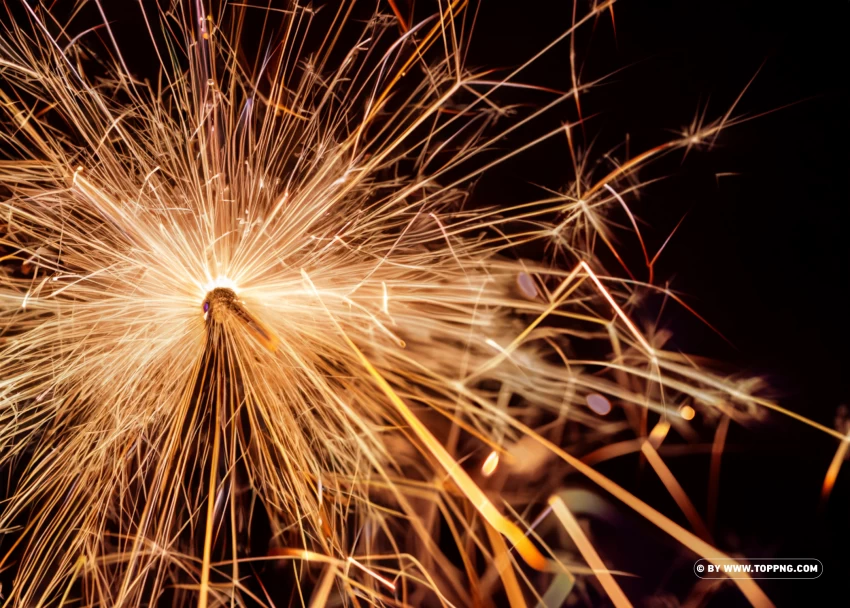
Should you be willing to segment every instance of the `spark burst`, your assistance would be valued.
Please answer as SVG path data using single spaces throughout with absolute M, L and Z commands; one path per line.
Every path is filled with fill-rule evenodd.
M 575 178 L 564 191 L 508 209 L 464 206 L 470 180 L 535 144 L 494 155 L 498 142 L 547 113 L 577 109 L 585 84 L 553 95 L 543 108 L 513 117 L 498 102 L 503 90 L 520 87 L 524 65 L 499 77 L 463 65 L 475 11 L 457 0 L 435 4 L 435 14 L 415 22 L 391 1 L 365 22 L 352 18 L 353 4 L 323 7 L 330 27 L 317 32 L 314 9 L 293 4 L 282 10 L 182 2 L 143 13 L 161 67 L 157 82 L 139 82 L 127 68 L 106 19 L 96 32 L 77 32 L 43 4 L 19 6 L 0 42 L 4 154 L 0 169 L 4 277 L 0 286 L 2 461 L 14 480 L 0 516 L 4 539 L 1 567 L 15 569 L 14 585 L 2 591 L 13 605 L 272 605 L 273 581 L 290 580 L 279 604 L 487 605 L 498 588 L 514 607 L 542 599 L 557 604 L 576 586 L 597 583 L 617 606 L 629 603 L 567 505 L 565 477 L 576 469 L 703 558 L 721 558 L 701 518 L 656 451 L 671 429 L 687 434 L 694 414 L 705 420 L 744 420 L 756 414 L 755 383 L 717 377 L 664 348 L 662 335 L 644 334 L 629 315 L 639 284 L 610 278 L 593 254 L 596 245 L 614 248 L 606 214 L 637 192 L 637 169 L 656 156 L 707 142 L 732 122 L 731 114 L 593 176 L 574 153 Z M 603 437 L 628 430 L 691 524 L 689 532 L 569 454 L 565 439 L 576 431 Z M 279 24 L 263 29 L 256 62 L 245 59 L 244 21 L 259 13 Z M 606 2 L 577 17 L 551 45 L 569 44 L 575 31 L 613 11 Z M 550 252 L 546 260 L 520 260 L 516 248 L 531 242 Z M 735 581 L 752 603 L 770 603 L 752 580 Z M 626 413 L 614 422 L 587 410 L 594 401 Z M 96 34 L 110 41 L 106 57 L 88 52 L 85 41 Z M 610 358 L 583 357 L 584 343 L 608 343 Z M 570 151 L 580 119 L 545 136 L 568 138 Z M 558 542 L 560 525 L 572 541 L 572 550 Z M 551 473 L 542 481 L 533 469 L 545 466 Z M 603 446 L 590 461 L 606 459 Z

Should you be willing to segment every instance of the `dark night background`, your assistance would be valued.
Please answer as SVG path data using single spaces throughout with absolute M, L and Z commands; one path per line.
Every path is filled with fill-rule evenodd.
M 689 124 L 708 103 L 708 121 L 722 116 L 758 70 L 756 78 L 734 112 L 736 116 L 777 111 L 724 131 L 714 148 L 672 153 L 642 172 L 643 179 L 670 176 L 646 188 L 639 201 L 630 200 L 652 255 L 686 213 L 686 217 L 656 266 L 656 284 L 667 281 L 735 346 L 730 346 L 682 308 L 667 305 L 660 324 L 674 331 L 672 347 L 717 358 L 730 371 L 745 370 L 765 377 L 776 402 L 832 428 L 839 404 L 850 404 L 845 351 L 850 332 L 842 296 L 850 278 L 845 233 L 850 225 L 847 174 L 848 119 L 847 2 L 803 3 L 728 1 L 622 1 L 615 4 L 616 38 L 608 15 L 578 33 L 576 51 L 583 68 L 582 83 L 611 74 L 608 80 L 581 98 L 585 115 L 597 114 L 585 124 L 593 158 L 621 144 L 628 132 L 632 156 L 665 141 Z M 723 457 L 716 539 L 721 549 L 745 556 L 815 557 L 824 562 L 824 575 L 816 581 L 761 581 L 768 595 L 780 606 L 826 604 L 845 583 L 850 554 L 850 471 L 844 465 L 827 508 L 819 510 L 820 487 L 838 441 L 801 424 L 772 413 L 762 425 L 745 429 L 733 424 L 726 445 L 738 446 Z M 508 68 L 519 65 L 571 26 L 571 1 L 524 2 L 483 0 L 467 65 Z M 475 185 L 474 196 L 486 205 L 541 196 L 534 183 L 561 189 L 573 176 L 565 142 L 552 140 L 507 163 Z M 639 471 L 635 460 L 602 471 L 670 516 L 678 513 L 657 478 Z M 520 81 L 565 90 L 570 89 L 569 44 L 564 42 L 522 74 Z M 704 516 L 709 459 L 702 455 L 668 459 L 671 467 Z M 120 41 L 142 40 L 146 36 L 134 2 L 110 2 L 107 13 Z M 569 103 L 521 135 L 524 140 L 576 117 Z M 624 231 L 620 235 L 628 263 L 639 279 L 646 279 L 636 240 Z M 734 606 L 742 598 L 735 589 L 714 598 L 712 606 Z M 153 59 L 142 50 L 127 52 L 131 67 Z M 654 318 L 653 302 L 648 302 L 647 320 Z M 419 8 L 430 13 L 434 7 L 423 1 Z M 739 174 L 716 178 L 717 173 Z
M 674 347 L 724 360 L 730 370 L 748 370 L 767 378 L 771 396 L 785 407 L 833 428 L 838 405 L 850 403 L 846 349 L 850 331 L 843 297 L 849 280 L 846 233 L 850 220 L 847 173 L 848 119 L 847 2 L 826 2 L 817 9 L 797 3 L 739 1 L 616 3 L 616 42 L 609 19 L 601 19 L 592 35 L 587 27 L 577 37 L 576 52 L 584 64 L 584 83 L 625 67 L 582 99 L 584 114 L 601 113 L 586 124 L 596 155 L 620 144 L 629 132 L 632 156 L 662 142 L 688 125 L 708 102 L 707 121 L 721 117 L 758 70 L 758 75 L 735 110 L 735 115 L 754 115 L 796 104 L 724 131 L 713 149 L 672 154 L 641 173 L 644 178 L 671 177 L 648 187 L 633 209 L 648 225 L 642 228 L 651 256 L 686 212 L 687 216 L 656 265 L 656 284 L 669 280 L 694 308 L 728 338 L 733 348 L 680 308 L 666 307 L 661 325 L 674 330 Z M 722 549 L 744 556 L 818 557 L 824 564 L 824 575 L 816 581 L 759 581 L 777 605 L 840 605 L 850 562 L 850 477 L 845 463 L 827 508 L 819 510 L 820 487 L 838 441 L 774 413 L 761 426 L 745 429 L 733 424 L 726 445 L 739 447 L 723 457 L 716 539 Z M 479 24 L 479 56 L 489 64 L 514 65 L 563 31 L 572 20 L 570 2 L 544 2 L 518 11 L 512 3 L 484 3 Z M 534 150 L 482 186 L 492 193 L 523 189 L 511 183 L 525 180 L 557 187 L 571 171 L 565 145 L 548 144 Z M 535 65 L 523 80 L 562 89 L 570 88 L 568 45 L 563 45 Z M 629 468 L 606 470 L 630 489 L 671 515 L 677 510 L 653 475 L 636 475 L 635 459 Z M 671 467 L 704 515 L 708 458 L 701 456 L 671 459 Z M 736 593 L 718 595 L 710 605 L 731 606 L 743 600 Z M 641 279 L 642 259 L 634 242 L 628 264 Z M 740 175 L 714 178 L 725 171 Z

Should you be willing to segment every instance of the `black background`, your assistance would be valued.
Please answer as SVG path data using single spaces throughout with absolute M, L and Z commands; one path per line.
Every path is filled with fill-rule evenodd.
M 649 226 L 643 228 L 651 256 L 684 214 L 688 215 L 656 264 L 656 283 L 668 281 L 735 346 L 730 346 L 682 309 L 666 308 L 661 325 L 674 331 L 673 347 L 723 360 L 729 370 L 746 370 L 767 378 L 771 396 L 784 406 L 833 428 L 837 406 L 850 403 L 845 356 L 850 329 L 843 298 L 848 282 L 848 138 L 847 43 L 848 3 L 828 1 L 817 10 L 798 3 L 754 2 L 623 2 L 615 4 L 616 41 L 608 17 L 579 33 L 575 52 L 584 64 L 583 83 L 624 68 L 582 98 L 584 114 L 601 113 L 588 121 L 586 131 L 597 153 L 616 147 L 629 132 L 632 156 L 661 142 L 686 126 L 706 107 L 709 122 L 723 115 L 752 78 L 756 76 L 733 115 L 770 114 L 724 131 L 712 149 L 671 155 L 640 174 L 645 178 L 671 176 L 647 189 L 633 209 Z M 780 581 L 762 585 L 777 605 L 840 605 L 848 563 L 850 475 L 844 465 L 827 508 L 819 508 L 820 486 L 839 441 L 774 413 L 761 426 L 745 429 L 732 424 L 722 470 L 716 539 L 722 549 L 746 556 L 816 557 L 824 563 L 824 574 L 818 581 Z M 549 2 L 522 10 L 486 1 L 482 9 L 476 58 L 490 63 L 514 65 L 563 31 L 571 19 L 571 3 Z M 547 145 L 530 152 L 478 191 L 509 192 L 512 180 L 528 180 L 557 187 L 571 171 L 565 145 Z M 568 46 L 563 44 L 536 64 L 524 80 L 561 89 L 569 89 Z M 702 513 L 708 466 L 705 456 L 669 462 Z M 630 489 L 659 507 L 671 502 L 657 481 L 633 468 L 611 470 Z M 726 606 L 739 602 L 741 597 L 723 593 L 711 605 Z M 627 260 L 640 279 L 641 258 L 636 247 Z M 716 178 L 716 172 L 740 175 Z

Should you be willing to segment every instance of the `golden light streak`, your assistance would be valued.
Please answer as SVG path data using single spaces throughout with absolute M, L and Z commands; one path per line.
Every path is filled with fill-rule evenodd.
M 487 338 L 485 342 L 492 347 L 500 351 L 499 357 L 494 358 L 471 374 L 470 378 L 477 377 L 498 365 L 511 354 L 536 327 L 558 308 L 559 308 L 574 290 L 578 288 L 578 284 L 573 284 L 573 280 L 581 267 L 577 265 L 570 274 L 562 280 L 558 288 L 552 295 L 552 303 L 534 320 L 505 348 L 500 347 L 493 339 Z M 572 283 L 572 289 L 567 289 Z
M 843 441 L 846 437 L 842 433 L 834 429 L 825 426 L 777 404 L 757 396 L 752 396 L 752 402 L 760 406 L 772 410 L 796 420 L 821 432 Z
M 623 311 L 587 263 L 582 260 L 579 265 L 590 277 L 604 297 L 630 330 L 632 334 L 648 354 L 652 355 L 654 351 L 653 349 L 627 315 Z
M 242 304 L 237 301 L 231 305 L 234 313 L 245 325 L 253 337 L 271 353 L 276 352 L 280 343 L 280 339 L 276 332 L 254 315 L 249 312 Z
M 662 419 L 652 429 L 647 437 L 646 441 L 650 446 L 656 450 L 659 448 L 666 437 L 671 427 L 669 420 Z
M 72 589 L 73 584 L 76 580 L 80 572 L 86 566 L 86 557 L 81 555 L 76 561 L 73 574 L 70 578 L 60 602 L 60 606 L 65 604 Z
M 487 457 L 481 467 L 481 472 L 484 477 L 488 477 L 492 476 L 496 469 L 499 463 L 499 454 L 494 449 Z
M 387 288 L 385 282 L 382 282 L 383 297 L 382 302 L 382 310 L 384 314 L 389 315 L 389 300 Z
M 200 588 L 199 608 L 207 608 L 209 598 L 210 576 L 210 568 L 212 545 L 213 526 L 214 524 L 213 516 L 215 504 L 217 476 L 214 469 L 211 470 L 208 492 L 206 526 L 204 534 L 204 539 Z M 213 445 L 212 452 L 211 467 L 216 467 L 218 464 L 218 458 L 220 447 L 220 434 L 216 432 L 213 437 Z M 219 424 L 216 416 L 216 426 Z
M 370 576 L 378 581 L 390 589 L 394 591 L 396 588 L 395 584 L 380 575 L 373 570 L 365 566 L 358 561 L 352 557 L 348 557 L 347 562 L 355 566 L 365 572 Z
M 650 441 L 645 441 L 641 447 L 641 451 L 686 517 L 696 533 L 701 538 L 710 542 L 712 537 L 709 531 L 692 502 L 688 497 L 681 485 L 670 470 Z
M 307 274 L 302 270 L 302 276 L 310 285 L 322 306 L 328 312 L 330 320 L 345 341 L 411 429 L 435 458 L 483 518 L 497 531 L 508 538 L 516 549 L 529 565 L 538 570 L 547 570 L 547 561 L 526 535 L 514 524 L 501 515 L 484 493 L 440 443 L 411 411 L 377 370 L 347 335 L 343 329 L 327 309 L 320 295 Z
M 827 470 L 821 490 L 821 502 L 824 503 L 828 500 L 842 465 L 846 459 L 846 456 L 850 447 L 850 433 L 839 445 Z
M 603 475 L 567 453 L 518 421 L 513 421 L 512 424 L 546 447 L 589 479 L 613 495 L 701 557 L 719 565 L 721 559 L 726 563 L 737 563 L 730 557 L 683 528 Z M 748 577 L 732 579 L 752 605 L 770 607 L 775 606 L 754 581 Z
M 337 576 L 337 569 L 336 565 L 330 565 L 325 570 L 310 600 L 310 608 L 322 608 L 326 606 L 332 589 L 333 584 Z
M 711 451 L 711 459 L 708 484 L 708 506 L 706 519 L 709 530 L 713 530 L 714 528 L 718 497 L 719 493 L 721 460 L 731 419 L 725 415 L 718 424 L 712 444 Z
M 509 552 L 502 536 L 493 528 L 489 525 L 486 525 L 486 530 L 494 555 L 493 567 L 496 569 L 503 582 L 509 602 L 510 608 L 526 608 L 526 604 L 512 564 Z
M 561 498 L 557 496 L 551 496 L 548 503 L 552 508 L 553 512 L 559 520 L 594 573 L 616 608 L 632 607 L 632 605 L 612 576 L 576 520 Z

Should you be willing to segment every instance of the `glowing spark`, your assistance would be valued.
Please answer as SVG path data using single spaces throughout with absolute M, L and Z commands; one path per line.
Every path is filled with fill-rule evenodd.
M 655 425 L 647 438 L 647 442 L 655 449 L 658 449 L 666 437 L 671 427 L 669 421 L 662 419 Z
M 348 557 L 347 561 L 368 574 L 390 589 L 394 591 L 396 588 L 395 584 L 380 575 L 374 571 L 365 566 L 358 561 L 352 557 Z
M 382 299 L 382 311 L 387 315 L 389 315 L 388 303 L 389 301 L 387 288 L 386 283 L 382 281 L 383 298 Z
M 850 447 L 850 432 L 841 442 L 827 470 L 821 490 L 821 499 L 822 503 L 827 501 L 831 493 L 840 470 Z
M 502 354 L 506 357 L 509 357 L 509 353 L 501 346 L 497 342 L 491 338 L 486 338 L 485 343 Z
M 695 412 L 694 408 L 689 405 L 685 405 L 680 408 L 680 414 L 683 419 L 690 421 L 695 417 Z
M 490 477 L 495 471 L 499 463 L 499 455 L 496 451 L 492 451 L 485 460 L 481 468 L 481 472 L 484 477 Z

